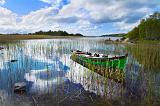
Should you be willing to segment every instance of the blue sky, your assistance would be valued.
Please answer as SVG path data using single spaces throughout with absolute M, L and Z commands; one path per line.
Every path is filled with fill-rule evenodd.
M 38 10 L 39 9 L 50 5 L 47 3 L 41 2 L 43 1 L 35 0 L 6 0 L 5 4 L 2 6 L 12 11 L 13 12 L 14 12 L 20 15 L 24 15 L 29 13 L 29 12 Z
M 130 31 L 133 28 L 138 25 L 140 20 L 155 12 L 156 11 L 160 12 L 160 0 L 103 0 L 0 0 L 0 33 L 28 33 L 37 31 L 41 30 L 45 31 L 50 30 L 64 30 L 70 33 L 81 33 L 88 36 L 96 36 L 105 34 L 116 33 L 121 33 Z

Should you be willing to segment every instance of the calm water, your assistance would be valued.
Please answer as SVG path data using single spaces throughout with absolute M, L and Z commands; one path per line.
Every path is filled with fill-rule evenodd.
M 44 40 L 38 40 L 18 41 L 13 43 L 1 44 L 0 46 L 6 48 L 0 51 L 0 106 L 19 106 L 23 105 L 30 106 L 38 105 L 39 106 L 68 105 L 66 106 L 75 105 L 117 105 L 123 106 L 126 105 L 160 105 L 160 66 L 159 62 L 160 58 L 160 45 L 133 45 L 111 44 L 106 44 L 103 42 L 104 38 L 79 38 L 75 39 L 66 39 Z M 114 82 L 113 80 L 107 79 L 99 75 L 76 63 L 70 59 L 71 50 L 76 49 L 86 51 L 95 52 L 109 54 L 123 54 L 128 53 L 127 63 L 125 69 L 125 75 L 126 85 Z M 13 87 L 16 82 L 22 82 L 22 81 L 27 83 L 27 93 L 23 94 L 15 94 L 13 91 Z M 12 63 L 11 60 L 18 60 Z

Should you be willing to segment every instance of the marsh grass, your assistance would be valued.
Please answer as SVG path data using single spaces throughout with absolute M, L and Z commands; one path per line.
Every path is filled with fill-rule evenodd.
M 141 98 L 145 98 L 141 101 L 142 105 L 152 106 L 150 105 L 158 106 L 160 103 L 159 99 L 160 95 L 158 92 L 160 89 L 160 84 L 159 86 L 160 78 L 160 63 L 159 65 L 160 59 L 160 48 L 159 44 L 155 43 L 154 44 L 150 44 L 146 42 L 147 43 L 140 43 L 133 45 L 127 45 L 126 48 L 129 53 L 133 58 L 132 58 L 133 60 L 128 60 L 133 62 L 132 63 L 136 61 L 136 65 L 137 64 L 139 64 L 139 68 L 137 69 L 136 69 L 137 65 L 134 69 L 133 66 L 135 65 L 131 64 L 127 67 L 129 68 L 130 66 L 130 70 L 135 70 L 135 71 L 138 70 L 138 80 L 141 84 L 140 86 L 143 91 L 141 89 L 140 93 L 144 95 L 141 95 Z M 134 78 L 134 74 L 132 74 L 133 76 L 133 80 Z M 135 61 L 133 61 L 134 59 Z
M 152 70 L 153 71 L 160 71 L 159 68 L 160 70 L 160 63 L 159 65 L 160 57 L 160 45 L 156 45 L 152 44 L 154 45 L 148 44 L 139 44 L 132 46 L 128 45 L 127 48 L 127 50 L 131 53 L 134 58 L 135 59 L 141 64 L 145 67 L 144 68 L 150 71 Z
M 9 57 L 9 60 L 17 58 L 19 60 L 15 63 L 7 62 L 4 70 L 0 70 L 1 87 L 10 91 L 13 89 L 13 85 L 15 82 L 24 80 L 24 74 L 29 72 L 33 68 L 38 67 L 42 64 L 43 68 L 47 69 L 47 76 L 47 85 L 44 84 L 45 88 L 45 94 L 42 94 L 41 87 L 36 87 L 36 92 L 32 94 L 29 94 L 29 96 L 33 96 L 36 100 L 38 105 L 46 104 L 55 105 L 68 105 L 68 106 L 77 104 L 78 105 L 96 105 L 105 106 L 120 105 L 145 106 L 159 106 L 160 102 L 160 95 L 159 93 L 160 89 L 159 80 L 160 82 L 159 65 L 160 49 L 158 45 L 149 45 L 144 44 L 134 45 L 120 46 L 117 44 L 110 44 L 113 49 L 113 54 L 116 54 L 120 52 L 128 52 L 129 54 L 128 60 L 125 68 L 124 73 L 120 74 L 118 70 L 111 69 L 107 69 L 107 73 L 103 73 L 106 71 L 103 67 L 98 67 L 99 71 L 94 66 L 90 64 L 86 64 L 90 70 L 80 65 L 75 62 L 71 63 L 69 58 L 70 54 L 70 50 L 74 48 L 80 48 L 82 49 L 87 46 L 94 49 L 92 51 L 109 54 L 111 49 L 106 44 L 100 43 L 96 43 L 92 40 L 88 41 L 79 40 L 75 42 L 73 41 L 60 41 L 56 42 L 54 41 L 50 42 L 45 46 L 46 42 L 31 45 L 35 41 L 29 42 L 30 41 L 25 42 L 21 41 L 14 43 L 9 43 L 2 45 L 7 51 L 5 57 Z M 50 77 L 55 76 L 54 74 L 48 74 L 49 73 L 56 70 L 63 71 L 59 65 L 63 63 L 70 63 L 70 68 L 69 72 L 67 72 L 68 77 L 72 83 L 64 83 L 62 78 L 56 78 L 56 85 L 49 85 Z M 122 83 L 117 83 L 115 80 L 111 80 L 107 77 L 111 77 L 119 79 L 123 78 L 126 82 L 126 86 L 122 86 Z M 48 66 L 48 59 L 52 59 L 55 63 L 51 63 L 55 66 L 50 70 Z M 57 58 L 54 58 L 54 56 L 61 57 L 65 55 L 67 55 L 65 61 L 59 62 Z M 38 54 L 41 59 L 43 60 L 35 61 L 34 59 Z M 86 89 L 79 88 L 76 86 L 82 86 Z M 34 83 L 39 84 L 37 78 Z M 26 55 L 30 55 L 30 59 Z M 33 102 L 32 98 L 29 102 Z M 96 48 L 100 45 L 101 48 Z M 38 73 L 43 74 L 42 71 Z M 58 73 L 58 77 L 61 75 Z M 117 73 L 112 73 L 114 71 Z M 70 72 L 70 77 L 68 74 Z M 22 100 L 21 103 L 25 101 Z M 18 103 L 19 101 L 14 101 Z M 91 43 L 90 45 L 87 43 Z M 106 47 L 104 51 L 104 47 Z
M 19 40 L 24 40 L 39 39 L 66 39 L 79 38 L 78 36 L 60 36 L 46 35 L 0 35 L 0 42 L 5 43 L 5 42 L 9 42 Z

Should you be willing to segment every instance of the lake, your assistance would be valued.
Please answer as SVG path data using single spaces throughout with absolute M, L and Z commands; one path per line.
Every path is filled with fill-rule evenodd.
M 79 106 L 84 105 L 92 106 L 102 105 L 100 106 L 113 105 L 127 106 L 130 105 L 160 105 L 160 62 L 160 45 L 156 44 L 109 44 L 104 42 L 105 38 L 85 38 L 63 39 L 56 39 L 34 40 L 25 40 L 8 43 L 0 44 L 4 49 L 0 50 L 0 106 L 32 106 L 36 105 L 41 106 L 50 106 L 57 105 L 64 106 L 77 105 Z M 106 78 L 86 68 L 70 59 L 71 51 L 76 49 L 95 53 L 111 54 L 115 54 L 122 55 L 128 53 L 127 61 L 125 67 L 124 71 L 125 75 L 125 85 Z M 27 93 L 14 94 L 14 84 L 18 82 L 27 82 Z

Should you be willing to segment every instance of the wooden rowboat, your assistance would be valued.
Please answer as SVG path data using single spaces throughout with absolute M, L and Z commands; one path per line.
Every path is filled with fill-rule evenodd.
M 113 79 L 118 80 L 118 82 L 122 82 L 122 81 L 124 77 L 124 70 L 127 58 L 127 55 L 112 55 L 96 54 L 96 53 L 94 54 L 86 52 L 80 51 L 72 51 L 71 59 L 76 62 L 89 69 L 95 72 L 96 72 L 101 75 L 105 76 L 105 77 Z

